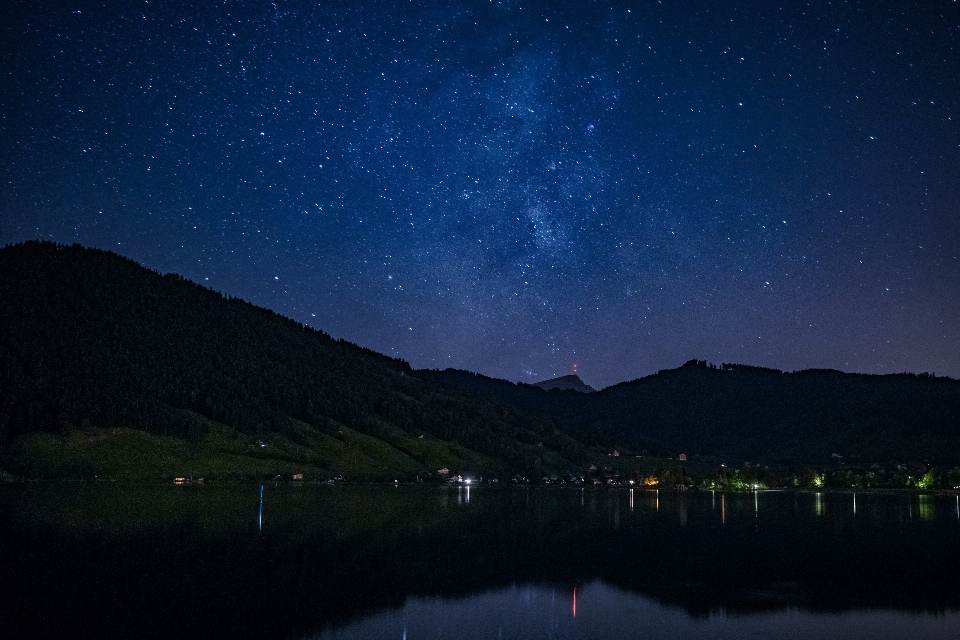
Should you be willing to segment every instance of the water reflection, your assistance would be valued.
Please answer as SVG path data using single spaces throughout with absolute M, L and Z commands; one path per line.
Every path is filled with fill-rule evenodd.
M 262 533 L 263 525 L 263 503 L 264 485 L 260 485 L 260 496 L 258 516 L 258 530 Z
M 675 638 L 713 640 L 778 637 L 856 640 L 898 638 L 955 638 L 960 626 L 960 613 L 922 616 L 896 611 L 854 611 L 842 613 L 815 613 L 792 609 L 748 615 L 729 615 L 721 609 L 701 618 L 692 616 L 680 609 L 596 581 L 573 590 L 572 608 L 565 609 L 559 604 L 558 589 L 550 587 L 509 587 L 455 600 L 416 597 L 410 599 L 401 607 L 355 623 L 315 634 L 315 640 L 357 640 L 371 638 L 399 638 L 403 639 L 456 638 L 466 640 L 497 638 L 547 639 L 614 638 Z
M 838 637 L 852 628 L 877 629 L 881 638 L 912 615 L 934 638 L 947 624 L 955 626 L 960 594 L 960 497 L 942 495 L 761 492 L 738 493 L 686 492 L 624 488 L 564 488 L 460 486 L 381 487 L 288 485 L 185 486 L 131 487 L 101 485 L 0 487 L 0 628 L 14 628 L 28 619 L 36 636 L 75 636 L 288 638 L 297 637 L 425 637 L 533 637 L 663 637 L 667 630 L 676 637 L 763 635 Z M 851 619 L 883 615 L 888 627 Z M 468 618 L 490 633 L 472 636 Z M 775 627 L 789 619 L 795 627 Z

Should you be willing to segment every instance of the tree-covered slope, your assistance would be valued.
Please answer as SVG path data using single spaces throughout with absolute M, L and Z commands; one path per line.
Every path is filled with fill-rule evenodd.
M 753 461 L 825 463 L 835 454 L 863 461 L 896 458 L 934 459 L 952 464 L 960 460 L 960 381 L 922 374 L 863 375 L 827 370 L 810 370 L 788 373 L 770 369 L 737 365 L 712 366 L 702 361 L 692 361 L 677 369 L 667 370 L 591 394 L 555 390 L 547 392 L 530 385 L 517 385 L 460 371 L 416 372 L 435 383 L 465 390 L 549 420 L 578 440 L 609 443 L 627 450 L 657 455 L 698 454 L 738 463 Z
M 74 246 L 30 242 L 0 249 L 0 444 L 9 455 L 28 438 L 35 447 L 38 434 L 61 439 L 78 431 L 92 434 L 82 445 L 103 440 L 105 430 L 140 430 L 151 435 L 162 449 L 174 440 L 208 446 L 216 439 L 218 454 L 275 459 L 283 472 L 300 462 L 335 474 L 352 471 L 363 476 L 423 475 L 446 465 L 453 471 L 516 470 L 533 472 L 567 465 L 563 458 L 576 458 L 579 445 L 554 433 L 548 423 L 521 416 L 517 410 L 475 399 L 460 391 L 444 392 L 412 375 L 408 364 L 339 340 L 241 300 L 226 297 L 174 275 L 159 275 L 113 253 Z
M 0 462 L 22 475 L 251 475 L 304 473 L 318 477 L 344 475 L 349 479 L 426 477 L 444 466 L 453 472 L 535 476 L 585 468 L 600 450 L 675 456 L 684 453 L 737 464 L 743 461 L 826 463 L 835 452 L 848 460 L 929 459 L 952 464 L 960 461 L 960 381 L 913 374 L 874 376 L 815 370 L 790 373 L 738 365 L 713 366 L 699 361 L 589 394 L 513 383 L 463 371 L 410 370 L 409 364 L 339 340 L 241 300 L 229 298 L 173 275 L 159 275 L 111 252 L 34 242 L 0 248 Z
M 775 370 L 735 365 L 716 367 L 694 361 L 680 368 L 607 389 L 602 402 L 584 419 L 591 424 L 616 424 L 613 430 L 626 437 L 633 433 L 637 444 L 650 437 L 677 450 L 724 455 L 756 460 L 823 462 L 836 453 L 847 459 L 927 458 L 953 462 L 960 459 L 960 381 L 909 374 L 883 375 L 858 375 L 829 370 L 810 370 L 788 373 Z

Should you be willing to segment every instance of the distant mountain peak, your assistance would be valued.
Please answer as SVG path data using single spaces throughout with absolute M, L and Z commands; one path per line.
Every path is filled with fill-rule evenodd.
M 574 390 L 583 393 L 592 393 L 597 391 L 583 382 L 576 373 L 535 383 L 533 385 L 545 390 L 555 389 L 568 390 Z

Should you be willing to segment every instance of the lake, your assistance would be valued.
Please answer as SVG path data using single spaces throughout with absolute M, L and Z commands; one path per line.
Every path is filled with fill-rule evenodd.
M 5 638 L 20 637 L 307 638 L 483 639 L 492 638 L 956 638 L 960 629 L 960 499 L 955 495 L 774 492 L 738 493 L 682 492 L 616 488 L 539 487 L 239 485 L 130 486 L 106 484 L 0 486 L 0 623 Z

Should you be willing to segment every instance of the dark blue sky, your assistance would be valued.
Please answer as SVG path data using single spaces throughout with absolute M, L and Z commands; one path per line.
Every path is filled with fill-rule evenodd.
M 81 3 L 5 2 L 0 23 L 0 245 L 36 237 L 108 248 L 162 272 L 171 271 L 420 367 L 458 367 L 512 380 L 534 381 L 577 370 L 597 388 L 697 359 L 793 369 L 816 367 L 875 373 L 923 370 L 960 378 L 960 5 L 956 1 L 811 3 L 729 2 L 350 2 L 199 3 L 199 9 L 162 2 Z

